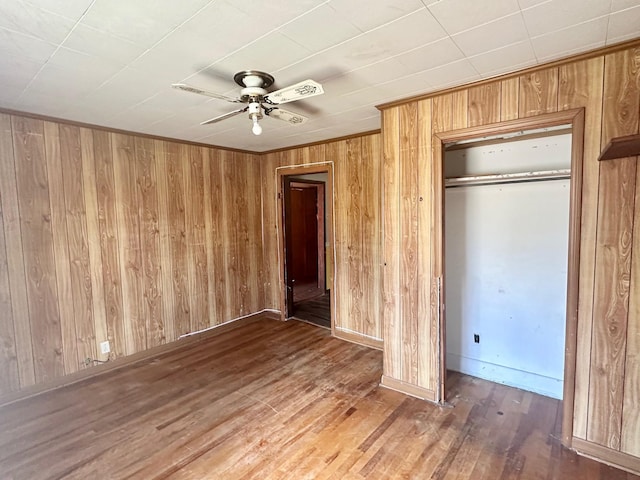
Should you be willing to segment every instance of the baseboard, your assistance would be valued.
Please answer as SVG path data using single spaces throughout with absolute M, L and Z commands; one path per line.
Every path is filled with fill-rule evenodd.
M 636 475 L 640 475 L 640 458 L 621 452 L 575 437 L 572 440 L 572 444 L 571 448 L 581 455 L 593 459 L 597 461 L 626 471 Z
M 533 392 L 542 395 L 557 399 L 562 399 L 563 389 L 563 380 L 546 376 L 536 373 L 530 372 L 461 355 L 455 353 L 447 352 L 447 368 L 451 370 L 505 385 Z
M 174 341 L 123 357 L 60 377 L 51 380 L 40 384 L 30 386 L 15 392 L 0 395 L 0 407 L 21 400 L 46 392 L 85 380 L 165 353 L 206 340 L 212 337 L 232 330 L 261 319 L 280 319 L 279 316 L 275 317 L 268 311 L 263 311 L 237 318 L 196 333 L 184 336 Z
M 428 389 L 411 384 L 383 375 L 381 379 L 380 386 L 411 396 L 424 400 L 436 403 L 437 401 L 436 394 L 437 393 Z
M 334 337 L 343 340 L 376 349 L 383 350 L 383 341 L 379 339 L 354 332 L 342 330 L 335 327 L 333 334 Z

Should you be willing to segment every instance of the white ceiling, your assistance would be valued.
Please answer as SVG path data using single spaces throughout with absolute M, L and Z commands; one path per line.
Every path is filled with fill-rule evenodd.
M 640 0 L 181 0 L 1 0 L 0 5 L 0 107 L 120 129 L 254 151 L 262 151 L 328 139 L 380 128 L 380 116 L 374 105 L 510 72 L 591 49 L 640 37 Z M 276 89 L 309 78 L 322 83 L 326 94 L 287 105 L 287 109 L 311 117 L 305 125 L 295 126 L 266 117 L 261 123 L 265 133 L 254 137 L 249 120 L 244 114 L 204 127 L 198 123 L 237 108 L 234 104 L 169 88 L 172 83 L 184 82 L 217 93 L 236 96 L 239 88 L 231 79 L 235 72 L 248 69 L 263 70 L 276 77 Z

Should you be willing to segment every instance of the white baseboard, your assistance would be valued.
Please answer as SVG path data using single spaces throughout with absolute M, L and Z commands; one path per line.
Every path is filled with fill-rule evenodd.
M 476 377 L 529 391 L 546 396 L 558 399 L 562 399 L 563 389 L 563 383 L 562 379 L 558 379 L 495 364 L 451 353 L 447 353 L 447 369 L 459 372 Z

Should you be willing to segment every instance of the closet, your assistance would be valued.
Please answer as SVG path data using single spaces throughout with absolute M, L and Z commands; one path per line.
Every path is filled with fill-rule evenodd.
M 508 138 L 494 138 L 447 145 L 444 157 L 445 192 L 444 205 L 446 368 L 463 373 L 561 399 L 563 388 L 566 315 L 571 151 L 571 132 L 563 126 L 513 134 Z

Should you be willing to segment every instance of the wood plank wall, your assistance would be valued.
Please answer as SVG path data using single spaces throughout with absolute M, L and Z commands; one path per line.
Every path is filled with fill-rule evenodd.
M 584 145 L 576 386 L 574 424 L 574 437 L 599 446 L 606 450 L 640 457 L 640 300 L 640 184 L 636 157 L 598 163 L 599 153 L 612 137 L 638 133 L 640 106 L 640 48 L 637 44 L 624 50 L 579 60 L 405 103 L 383 108 L 384 223 L 384 374 L 393 380 L 435 394 L 438 380 L 438 363 L 436 313 L 424 296 L 433 289 L 436 279 L 425 272 L 433 271 L 435 239 L 428 230 L 433 192 L 438 183 L 423 168 L 432 162 L 433 149 L 429 143 L 432 133 L 492 123 L 581 107 L 585 108 L 585 141 Z
M 182 335 L 263 310 L 260 172 L 260 156 L 164 141 L 0 113 L 0 396 L 86 368 L 85 358 L 106 359 L 100 352 L 99 343 L 109 340 L 113 358 L 131 354 L 175 340 Z
M 281 167 L 328 162 L 333 162 L 334 193 L 334 214 L 335 270 L 332 293 L 335 297 L 336 307 L 334 318 L 336 330 L 380 340 L 382 336 L 382 319 L 381 210 L 381 194 L 380 134 L 376 133 L 327 143 L 265 154 L 261 159 L 264 236 L 264 279 L 265 307 L 280 311 L 282 290 L 278 246 L 277 215 L 281 215 L 277 195 L 277 168 Z

